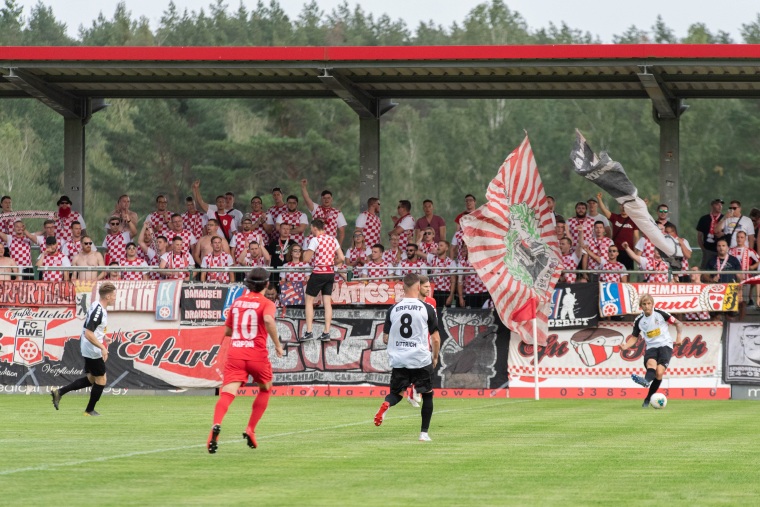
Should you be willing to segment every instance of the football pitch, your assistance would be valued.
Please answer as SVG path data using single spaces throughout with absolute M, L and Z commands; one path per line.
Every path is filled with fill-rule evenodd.
M 53 507 L 84 504 L 103 505 L 428 505 L 432 506 L 535 505 L 753 505 L 760 496 L 760 441 L 757 437 L 760 406 L 757 402 L 672 400 L 665 410 L 643 409 L 636 400 L 437 399 L 430 432 L 433 442 L 418 442 L 420 413 L 404 401 L 390 409 L 381 428 L 371 422 L 381 398 L 321 398 L 273 397 L 257 431 L 259 449 L 249 449 L 241 436 L 249 415 L 252 397 L 237 397 L 223 423 L 218 454 L 211 455 L 204 449 L 216 398 L 199 396 L 107 396 L 97 405 L 102 418 L 82 417 L 86 396 L 65 395 L 57 412 L 46 395 L 3 395 L 0 404 L 3 423 L 0 475 L 0 504 Z

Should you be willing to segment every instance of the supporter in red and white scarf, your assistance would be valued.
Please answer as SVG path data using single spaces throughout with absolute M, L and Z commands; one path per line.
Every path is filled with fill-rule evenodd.
M 60 241 L 62 238 L 67 244 L 71 239 L 71 226 L 73 222 L 79 222 L 86 230 L 86 225 L 81 214 L 71 209 L 72 204 L 70 198 L 64 195 L 57 200 L 58 210 L 54 215 L 55 225 L 55 236 L 59 239 L 59 244 L 64 244 Z

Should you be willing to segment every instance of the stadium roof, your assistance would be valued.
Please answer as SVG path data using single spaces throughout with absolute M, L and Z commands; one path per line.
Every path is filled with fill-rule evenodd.
M 328 47 L 0 47 L 0 98 L 30 97 L 32 89 L 40 88 L 80 98 L 165 98 L 170 97 L 335 98 L 337 88 L 374 99 L 441 98 L 651 98 L 651 88 L 659 88 L 663 95 L 672 99 L 695 98 L 760 97 L 760 45 L 547 45 L 539 46 Z
M 685 108 L 683 98 L 760 98 L 760 45 L 546 45 L 538 46 L 266 47 L 0 47 L 0 98 L 36 98 L 64 116 L 64 182 L 67 192 L 84 200 L 84 126 L 92 114 L 106 106 L 106 98 L 342 98 L 360 117 L 361 202 L 379 194 L 379 117 L 394 106 L 392 99 L 421 98 L 633 98 L 650 99 L 661 128 L 661 193 L 671 204 L 672 216 L 678 215 L 678 120 Z

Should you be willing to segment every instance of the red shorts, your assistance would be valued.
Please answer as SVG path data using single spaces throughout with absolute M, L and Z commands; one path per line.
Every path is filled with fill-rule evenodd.
M 265 384 L 272 381 L 273 377 L 271 362 L 267 361 L 256 361 L 240 359 L 234 359 L 228 358 L 223 373 L 223 385 L 235 382 L 247 383 L 249 375 L 253 377 L 253 381 L 258 384 Z

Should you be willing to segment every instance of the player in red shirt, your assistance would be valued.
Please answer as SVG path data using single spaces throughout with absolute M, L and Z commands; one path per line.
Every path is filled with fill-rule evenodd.
M 231 337 L 223 375 L 223 386 L 214 411 L 213 426 L 207 442 L 207 451 L 212 454 L 216 452 L 222 422 L 239 388 L 251 375 L 259 387 L 259 392 L 254 400 L 248 425 L 243 434 L 249 447 L 256 448 L 255 427 L 267 408 L 273 376 L 267 348 L 267 337 L 272 339 L 277 357 L 283 357 L 283 349 L 278 337 L 275 318 L 275 304 L 264 297 L 263 292 L 268 285 L 269 275 L 264 268 L 255 268 L 246 275 L 243 283 L 250 292 L 235 300 L 230 308 L 226 324 L 225 337 Z

